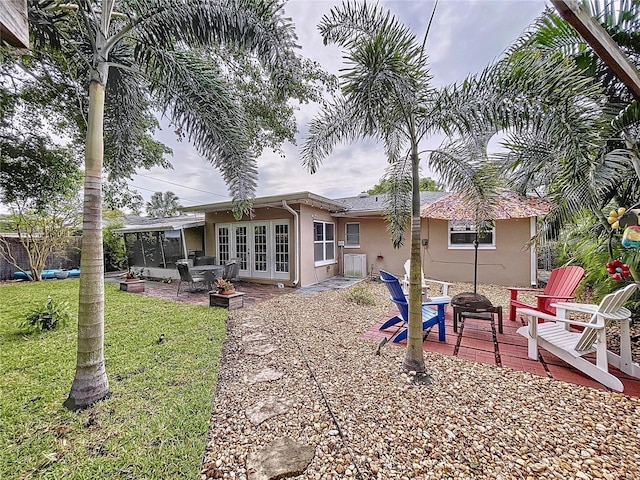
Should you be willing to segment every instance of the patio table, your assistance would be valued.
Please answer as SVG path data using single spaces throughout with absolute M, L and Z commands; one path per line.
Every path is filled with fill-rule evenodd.
M 205 278 L 208 285 L 209 290 L 211 290 L 216 279 L 220 277 L 224 271 L 224 266 L 218 265 L 197 265 L 199 266 L 190 267 L 190 271 L 194 273 L 201 273 Z

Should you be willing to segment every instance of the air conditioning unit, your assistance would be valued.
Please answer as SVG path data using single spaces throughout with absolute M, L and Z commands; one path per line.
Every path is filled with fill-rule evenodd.
M 344 254 L 344 276 L 354 278 L 362 278 L 366 277 L 367 273 L 367 269 L 366 254 Z

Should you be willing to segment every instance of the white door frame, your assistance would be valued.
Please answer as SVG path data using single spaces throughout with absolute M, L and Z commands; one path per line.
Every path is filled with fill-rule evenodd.
M 229 258 L 238 258 L 240 263 L 239 275 L 248 278 L 291 280 L 291 265 L 292 237 L 289 219 L 283 219 L 271 220 L 225 223 L 217 224 L 215 229 L 216 235 L 216 253 L 221 263 L 225 261 L 220 254 L 219 229 L 225 228 L 228 233 L 228 244 Z M 287 267 L 287 272 L 276 272 L 276 225 L 286 225 L 286 234 L 285 252 L 280 251 L 277 255 L 286 256 L 288 261 L 283 263 Z M 264 239 L 264 248 L 260 248 L 261 252 L 256 254 L 256 249 Z M 257 233 L 256 228 L 263 228 Z M 258 237 L 256 233 L 263 234 Z M 281 242 L 280 247 L 284 247 Z

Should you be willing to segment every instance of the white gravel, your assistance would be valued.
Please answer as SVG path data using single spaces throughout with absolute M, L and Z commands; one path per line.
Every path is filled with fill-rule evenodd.
M 368 283 L 376 304 L 364 307 L 348 302 L 343 291 L 328 292 L 312 297 L 288 294 L 231 313 L 200 478 L 247 479 L 247 455 L 259 451 L 273 439 L 287 437 L 316 449 L 314 459 L 299 479 L 441 479 L 597 479 L 640 479 L 640 399 L 434 353 L 425 353 L 425 360 L 433 381 L 430 386 L 410 383 L 400 369 L 404 348 L 388 345 L 376 356 L 377 343 L 362 338 L 363 333 L 392 309 L 384 285 Z M 261 400 L 282 398 L 287 411 L 254 426 L 246 414 Z M 508 305 L 508 292 L 503 287 L 482 287 L 478 290 L 497 304 Z M 255 374 L 266 368 L 285 373 L 279 380 L 255 382 Z M 246 349 L 271 344 L 278 349 L 265 355 L 248 354 Z M 455 285 L 450 294 L 469 290 L 469 285 Z M 267 340 L 249 334 L 266 333 Z

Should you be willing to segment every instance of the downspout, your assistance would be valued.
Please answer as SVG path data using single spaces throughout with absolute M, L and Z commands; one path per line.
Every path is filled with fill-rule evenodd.
M 184 259 L 187 260 L 188 258 L 188 253 L 185 235 L 184 234 L 184 228 L 182 227 L 181 226 L 180 231 L 183 247 Z
M 300 247 L 299 224 L 299 214 L 294 210 L 287 204 L 286 200 L 282 200 L 283 208 L 290 212 L 294 218 L 294 232 L 296 240 L 296 244 L 294 260 L 294 277 L 293 286 L 297 285 L 299 281 L 299 253 Z
M 532 286 L 537 286 L 538 283 L 537 278 L 537 264 L 538 266 L 537 257 L 537 248 L 535 242 L 531 244 L 530 251 L 530 281 Z M 537 227 L 536 223 L 537 217 L 530 217 L 530 238 L 534 238 L 537 233 Z

